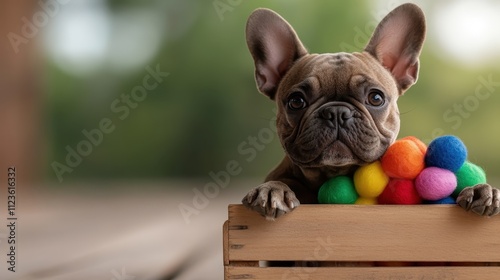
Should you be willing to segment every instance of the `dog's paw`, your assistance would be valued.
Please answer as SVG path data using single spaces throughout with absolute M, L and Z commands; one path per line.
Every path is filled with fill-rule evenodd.
M 300 203 L 291 189 L 285 184 L 279 181 L 270 181 L 262 184 L 253 189 L 242 199 L 242 203 L 247 207 L 259 213 L 267 219 L 274 219 L 294 210 Z
M 494 188 L 487 184 L 479 184 L 472 187 L 469 187 L 462 190 L 457 198 L 456 202 L 463 208 L 468 211 L 471 211 L 479 215 L 484 216 L 492 216 L 496 215 L 500 213 L 500 189 Z

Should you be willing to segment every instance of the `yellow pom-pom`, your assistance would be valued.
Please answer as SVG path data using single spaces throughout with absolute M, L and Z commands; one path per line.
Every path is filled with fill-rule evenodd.
M 389 181 L 389 177 L 385 174 L 382 168 L 380 161 L 376 161 L 368 165 L 358 168 L 354 174 L 354 182 L 357 193 L 362 197 L 367 198 L 375 198 L 379 196 L 383 191 Z
M 359 197 L 355 202 L 355 204 L 362 205 L 373 205 L 377 204 L 377 198 L 371 198 Z

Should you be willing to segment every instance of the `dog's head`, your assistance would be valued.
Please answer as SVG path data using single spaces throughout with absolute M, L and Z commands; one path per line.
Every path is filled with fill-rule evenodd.
M 276 102 L 278 107 L 277 124 L 278 133 L 283 146 L 291 160 L 296 164 L 303 167 L 341 166 L 360 165 L 377 160 L 396 138 L 400 127 L 397 99 L 417 80 L 419 67 L 419 56 L 425 36 L 425 19 L 422 11 L 415 4 L 405 4 L 396 8 L 380 22 L 363 52 L 357 53 L 337 53 L 309 54 L 290 25 L 279 15 L 269 9 L 257 9 L 248 19 L 246 30 L 247 43 L 255 63 L 255 77 L 258 90 Z

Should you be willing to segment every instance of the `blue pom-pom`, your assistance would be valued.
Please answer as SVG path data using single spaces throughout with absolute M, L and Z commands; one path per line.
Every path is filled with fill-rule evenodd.
M 446 136 L 442 136 L 435 139 L 429 144 L 425 158 L 425 162 L 427 166 L 437 167 L 449 170 L 455 172 L 463 165 L 467 157 L 467 151 L 466 147 L 462 141 L 458 138 L 454 136 L 448 135 Z
M 424 203 L 431 204 L 456 204 L 455 200 L 451 197 L 446 197 L 441 199 L 433 201 L 427 201 Z

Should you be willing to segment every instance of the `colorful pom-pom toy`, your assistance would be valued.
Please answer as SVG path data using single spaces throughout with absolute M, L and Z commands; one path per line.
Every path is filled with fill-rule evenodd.
M 318 196 L 319 203 L 328 204 L 352 204 L 358 199 L 358 195 L 355 189 L 353 179 L 347 176 L 338 176 L 330 179 L 325 182 L 322 186 L 319 191 Z
M 420 140 L 412 136 L 403 138 L 396 141 L 390 146 L 380 160 L 358 168 L 352 178 L 348 176 L 339 176 L 331 178 L 322 185 L 318 194 L 318 203 L 329 204 L 362 204 L 366 205 L 377 204 L 454 204 L 456 198 L 463 189 L 477 184 L 486 183 L 486 175 L 483 169 L 467 160 L 467 148 L 457 136 L 446 135 L 435 139 L 427 146 Z

